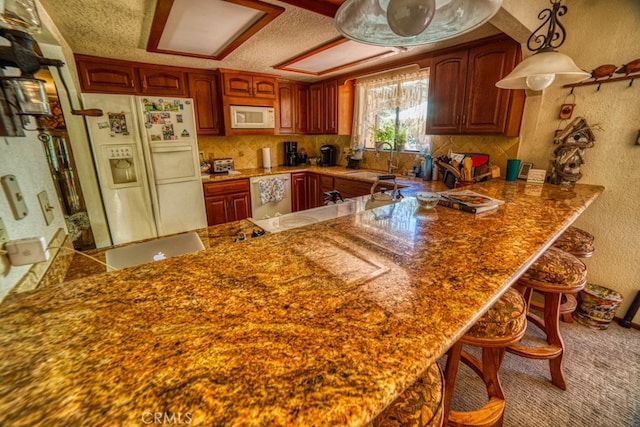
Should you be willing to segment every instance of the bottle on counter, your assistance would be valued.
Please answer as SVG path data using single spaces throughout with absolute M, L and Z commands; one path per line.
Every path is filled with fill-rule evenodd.
M 433 170 L 433 161 L 431 156 L 429 146 L 425 151 L 422 168 L 422 176 L 423 180 L 428 181 L 432 180 Z

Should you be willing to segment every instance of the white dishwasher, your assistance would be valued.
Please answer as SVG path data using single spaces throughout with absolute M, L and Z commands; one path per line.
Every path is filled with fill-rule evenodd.
M 281 174 L 268 175 L 250 178 L 250 186 L 252 213 L 252 219 L 259 220 L 285 214 L 290 213 L 292 209 L 291 194 L 291 177 L 289 173 Z M 282 197 L 265 197 L 273 200 L 264 203 L 260 193 L 272 185 L 277 186 L 282 186 L 284 191 Z

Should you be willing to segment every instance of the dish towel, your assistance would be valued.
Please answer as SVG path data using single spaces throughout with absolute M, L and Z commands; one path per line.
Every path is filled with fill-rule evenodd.
M 259 181 L 261 203 L 264 204 L 271 202 L 281 202 L 284 198 L 284 180 L 277 178 L 268 178 Z

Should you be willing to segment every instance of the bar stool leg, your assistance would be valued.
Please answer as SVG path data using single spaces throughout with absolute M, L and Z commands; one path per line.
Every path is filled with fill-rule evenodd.
M 445 379 L 444 406 L 443 409 L 445 424 L 451 409 L 451 407 L 457 374 L 461 358 L 462 350 L 462 343 L 459 341 L 451 347 L 447 354 L 447 360 L 444 373 Z
M 560 293 L 544 292 L 544 320 L 537 315 L 531 312 L 527 312 L 527 319 L 538 327 L 546 334 L 547 346 L 537 347 L 531 347 L 518 344 L 512 344 L 506 350 L 517 355 L 533 359 L 548 359 L 552 381 L 554 385 L 563 390 L 567 388 L 565 377 L 562 370 L 562 361 L 564 353 L 564 343 L 560 334 L 559 325 L 559 313 L 561 297 Z M 529 301 L 525 298 L 528 304 Z

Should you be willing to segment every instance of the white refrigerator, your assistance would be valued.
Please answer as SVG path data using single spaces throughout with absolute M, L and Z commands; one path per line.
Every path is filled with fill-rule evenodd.
M 207 223 L 199 164 L 197 140 L 192 99 L 183 98 L 136 97 L 126 95 L 82 94 L 84 105 L 103 110 L 104 115 L 100 117 L 86 117 L 102 197 L 113 244 L 120 244 L 207 227 Z

